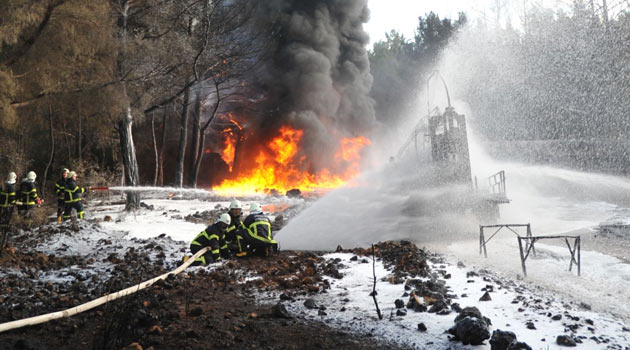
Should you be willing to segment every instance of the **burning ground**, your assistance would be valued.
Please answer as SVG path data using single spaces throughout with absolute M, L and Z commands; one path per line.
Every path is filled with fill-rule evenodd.
M 510 331 L 534 349 L 558 348 L 557 339 L 569 343 L 575 341 L 578 349 L 627 349 L 630 345 L 630 332 L 621 321 L 605 313 L 592 311 L 588 305 L 570 301 L 542 289 L 433 254 L 403 241 L 379 243 L 373 249 L 340 249 L 336 252 L 284 251 L 269 259 L 252 258 L 193 268 L 136 294 L 73 317 L 0 334 L 0 347 L 4 349 L 72 349 L 90 347 L 97 349 L 194 349 L 208 347 L 286 349 L 309 348 L 421 348 L 426 349 L 469 348 L 490 349 L 489 336 L 495 331 Z M 91 209 L 96 213 L 89 222 L 81 222 L 78 233 L 69 225 L 47 225 L 14 236 L 10 250 L 5 251 L 0 261 L 2 268 L 0 320 L 4 322 L 68 308 L 146 280 L 175 268 L 186 251 L 190 238 L 225 206 L 221 202 L 147 200 L 143 209 L 133 215 L 122 215 L 118 205 Z M 475 321 L 472 333 L 454 327 L 454 321 L 460 313 L 480 316 L 466 319 Z M 376 279 L 376 298 L 384 319 L 378 319 L 373 298 L 374 275 Z M 135 227 L 135 235 L 114 228 Z M 144 226 L 142 222 L 156 222 L 156 226 Z M 482 346 L 462 345 L 482 341 Z M 102 221 L 108 215 L 113 221 Z M 137 239 L 141 231 L 146 237 Z

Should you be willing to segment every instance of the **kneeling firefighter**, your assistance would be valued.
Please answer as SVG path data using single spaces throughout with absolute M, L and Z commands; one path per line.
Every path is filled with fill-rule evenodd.
M 225 232 L 231 221 L 230 215 L 224 212 L 215 223 L 209 226 L 195 237 L 190 246 L 190 249 L 193 255 L 205 247 L 211 247 L 211 250 L 197 258 L 193 264 L 193 266 L 206 265 L 213 262 L 219 261 L 223 258 L 229 258 L 229 252 L 227 244 L 225 241 Z
M 230 252 L 234 254 L 238 257 L 242 257 L 247 255 L 246 246 L 244 239 L 246 229 L 241 220 L 242 209 L 241 202 L 237 200 L 233 200 L 230 205 L 228 213 L 232 221 L 226 230 L 225 239 L 229 247 Z
M 252 203 L 250 207 L 250 214 L 245 219 L 243 223 L 246 229 L 245 234 L 248 254 L 262 256 L 269 256 L 272 252 L 276 252 L 278 249 L 278 243 L 272 238 L 271 222 L 269 218 L 263 213 L 262 208 L 258 203 Z

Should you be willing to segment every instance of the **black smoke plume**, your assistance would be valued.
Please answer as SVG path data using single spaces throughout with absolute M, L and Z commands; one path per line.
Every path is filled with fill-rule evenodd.
M 369 14 L 366 0 L 270 0 L 261 5 L 260 14 L 264 22 L 270 23 L 273 29 L 271 53 L 257 76 L 256 84 L 264 97 L 263 113 L 249 126 L 255 128 L 244 144 L 245 154 L 252 153 L 253 149 L 276 135 L 280 126 L 285 125 L 304 130 L 299 156 L 306 161 L 301 166 L 314 173 L 322 167 L 330 167 L 330 159 L 338 149 L 339 140 L 344 137 L 368 136 L 376 122 L 373 103 L 369 95 L 372 83 L 366 46 L 370 40 L 362 25 L 368 20 Z

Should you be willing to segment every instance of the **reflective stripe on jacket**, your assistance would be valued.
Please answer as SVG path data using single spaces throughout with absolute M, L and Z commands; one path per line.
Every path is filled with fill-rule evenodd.
M 5 182 L 4 186 L 0 191 L 0 207 L 9 207 L 15 204 L 16 200 L 15 184 L 12 184 Z
M 227 245 L 224 238 L 224 234 L 218 227 L 218 223 L 216 223 L 210 226 L 209 226 L 195 237 L 191 243 L 191 247 L 194 246 L 198 246 L 201 248 L 208 247 L 208 246 L 212 248 L 211 253 L 215 261 L 221 260 L 221 255 L 225 255 L 227 252 Z M 206 264 L 205 259 L 204 260 L 204 264 Z M 224 254 L 220 253 L 224 252 Z
M 21 200 L 24 205 L 35 205 L 38 197 L 37 190 L 34 181 L 28 180 L 24 180 L 20 185 Z
M 65 193 L 65 197 L 64 198 L 65 203 L 72 203 L 77 202 L 81 200 L 81 194 L 85 192 L 84 188 L 78 186 L 75 181 L 70 179 L 71 180 L 67 180 L 66 185 L 64 189 Z
M 59 199 L 64 199 L 65 193 L 66 184 L 67 180 L 66 178 L 61 178 L 55 185 L 55 192 Z
M 245 226 L 250 237 L 257 240 L 268 243 L 277 243 L 272 237 L 271 223 L 268 217 L 261 212 L 250 214 L 244 221 L 244 226 Z

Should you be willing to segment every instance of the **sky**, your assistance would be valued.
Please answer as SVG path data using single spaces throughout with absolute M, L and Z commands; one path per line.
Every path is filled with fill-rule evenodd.
M 368 0 L 368 6 L 370 9 L 370 21 L 364 25 L 364 29 L 370 34 L 371 44 L 385 38 L 385 32 L 395 29 L 404 34 L 405 37 L 412 38 L 418 23 L 418 17 L 432 11 L 440 15 L 440 17 L 456 17 L 458 12 L 462 10 L 466 11 L 470 9 L 472 0 L 444 0 L 440 1 L 406 0 Z

